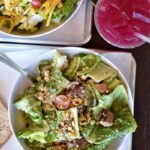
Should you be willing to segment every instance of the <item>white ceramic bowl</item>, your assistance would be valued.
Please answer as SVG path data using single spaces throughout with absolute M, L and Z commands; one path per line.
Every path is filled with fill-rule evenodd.
M 15 30 L 10 33 L 6 32 L 1 29 L 0 28 L 0 33 L 1 33 L 7 36 L 18 38 L 34 38 L 42 36 L 49 34 L 50 34 L 55 31 L 56 31 L 61 28 L 65 25 L 77 14 L 79 9 L 80 9 L 82 4 L 84 0 L 80 0 L 77 4 L 76 8 L 75 9 L 71 15 L 67 18 L 63 20 L 60 24 L 51 24 L 51 26 L 47 27 L 45 27 L 45 24 L 42 24 L 42 25 L 37 32 L 33 33 L 21 32 L 19 30 Z
M 29 148 L 25 145 L 23 141 L 17 138 L 15 134 L 18 130 L 22 129 L 25 125 L 25 123 L 21 112 L 14 107 L 13 103 L 20 94 L 22 92 L 30 85 L 31 85 L 31 82 L 27 79 L 26 78 L 19 75 L 16 79 L 12 88 L 9 98 L 9 105 L 8 107 L 9 119 L 13 133 L 14 133 L 16 140 L 19 144 L 22 149 L 29 150 Z M 109 65 L 118 71 L 119 75 L 122 80 L 123 81 L 128 93 L 129 99 L 129 105 L 133 113 L 133 101 L 130 89 L 128 84 L 122 73 L 120 71 L 113 63 L 104 57 L 97 53 L 86 49 L 74 47 L 67 47 L 65 48 L 59 48 L 59 51 L 62 53 L 67 55 L 71 57 L 72 56 L 81 53 L 90 53 L 95 54 L 101 56 L 102 61 Z M 46 59 L 48 60 L 52 58 L 56 50 L 51 50 L 41 55 L 34 60 L 33 61 L 27 68 L 30 71 L 35 72 L 37 67 L 41 60 L 45 60 Z M 120 138 L 116 140 L 110 145 L 108 147 L 109 150 L 116 150 L 116 148 L 120 146 L 124 139 L 125 138 Z

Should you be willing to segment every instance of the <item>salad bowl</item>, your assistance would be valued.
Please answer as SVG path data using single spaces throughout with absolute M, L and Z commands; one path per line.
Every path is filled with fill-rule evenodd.
M 1 10 L 0 29 L 0 33 L 4 34 L 8 36 L 19 38 L 33 38 L 43 36 L 49 34 L 50 34 L 55 31 L 60 29 L 61 28 L 71 20 L 78 12 L 83 2 L 83 0 L 75 0 L 69 1 L 71 0 L 66 0 L 60 3 L 61 7 L 59 6 L 58 5 L 58 10 L 55 8 L 53 12 L 51 17 L 48 17 L 51 15 L 47 13 L 47 16 L 46 15 L 47 10 L 48 12 L 48 8 L 44 5 L 47 5 L 45 0 L 45 4 L 43 2 L 40 7 L 36 8 L 37 7 L 32 6 L 34 8 L 31 8 L 31 12 L 30 16 L 29 13 L 26 13 L 27 9 L 22 15 L 21 13 L 21 16 L 23 20 L 19 19 L 19 16 L 20 15 L 16 16 L 17 12 L 13 11 L 11 16 L 10 10 Z M 32 4 L 35 1 L 36 3 L 39 1 L 40 1 L 41 4 L 41 1 L 42 0 L 32 0 L 34 1 L 30 3 Z M 21 9 L 25 7 L 22 3 L 17 6 L 19 8 L 21 4 L 22 8 Z M 17 22 L 16 25 L 13 25 L 14 23 L 11 22 L 14 20 Z M 7 16 L 8 14 L 9 20 L 8 18 L 4 18 L 3 20 L 3 17 Z M 16 18 L 12 18 L 12 20 L 10 20 L 12 15 L 12 17 L 14 17 L 15 15 Z M 6 24 L 9 27 L 5 27 Z M 57 0 L 58 2 L 60 1 L 58 0 Z M 27 2 L 26 6 L 28 4 Z M 36 10 L 39 9 L 39 11 Z M 3 14 L 4 12 L 4 16 Z
M 9 114 L 9 119 L 11 126 L 13 132 L 15 136 L 16 142 L 18 142 L 21 148 L 26 150 L 30 150 L 32 148 L 29 148 L 27 144 L 26 145 L 23 139 L 19 139 L 18 136 L 17 132 L 22 129 L 25 128 L 26 124 L 26 119 L 24 116 L 23 112 L 22 112 L 14 107 L 18 105 L 15 104 L 14 106 L 14 104 L 23 91 L 33 84 L 29 80 L 25 78 L 20 75 L 19 74 L 15 81 L 10 94 L 9 99 L 9 104 L 8 108 Z M 127 102 L 130 109 L 133 114 L 133 101 L 131 92 L 128 84 L 125 78 L 119 69 L 110 61 L 104 57 L 97 53 L 86 49 L 73 47 L 69 47 L 65 48 L 60 48 L 57 50 L 55 49 L 47 52 L 41 55 L 31 62 L 31 63 L 27 68 L 27 70 L 33 73 L 34 72 L 35 74 L 37 67 L 42 60 L 52 60 L 52 59 L 54 55 L 57 51 L 64 55 L 65 55 L 71 58 L 72 57 L 79 54 L 83 53 L 89 55 L 87 54 L 91 54 L 97 56 L 99 57 L 97 58 L 101 58 L 102 62 L 103 62 L 108 65 L 112 68 L 118 72 L 118 75 L 122 82 L 127 92 L 128 102 Z M 125 138 L 125 137 L 123 134 L 119 139 L 118 137 L 114 140 L 113 138 L 113 140 L 106 148 L 106 149 L 111 150 L 116 150 L 123 142 Z M 134 129 L 132 130 L 129 129 L 129 131 L 134 132 L 134 131 L 136 128 L 136 123 L 129 116 L 131 123 L 131 124 Z M 117 129 L 115 129 L 111 132 L 114 133 L 118 131 L 115 131 L 120 129 L 119 128 Z M 90 141 L 93 141 L 93 139 L 91 140 L 90 138 Z M 111 133 L 110 131 L 110 135 L 111 137 Z M 84 133 L 85 135 L 86 137 L 86 133 Z M 128 133 L 128 130 L 126 130 L 127 132 Z M 18 109 L 20 107 L 19 105 Z M 97 134 L 98 130 L 96 133 Z

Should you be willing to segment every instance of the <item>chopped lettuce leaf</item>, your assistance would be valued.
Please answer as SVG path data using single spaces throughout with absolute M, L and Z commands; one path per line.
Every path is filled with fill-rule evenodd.
M 46 141 L 49 143 L 53 143 L 51 142 L 56 141 L 58 135 L 55 131 L 51 131 L 46 138 Z
M 96 63 L 97 59 L 96 57 L 98 56 L 91 54 L 89 54 L 83 57 L 82 58 L 82 59 L 86 65 L 86 66 L 90 68 Z
M 114 79 L 109 85 L 108 83 L 108 88 L 111 90 L 115 89 L 118 85 L 122 84 L 122 81 L 119 79 Z
M 79 69 L 80 69 L 77 73 L 77 75 L 85 75 L 93 70 L 97 65 L 97 62 L 98 64 L 101 60 L 102 59 L 98 56 L 90 54 L 89 54 L 87 55 L 86 55 L 82 57 L 81 58 L 82 61 L 79 62 L 81 62 L 80 65 Z
M 82 70 L 83 67 L 86 67 L 86 63 L 84 62 L 82 58 L 87 55 L 85 53 L 81 53 L 76 56 L 78 56 L 82 59 L 80 59 L 80 64 L 78 70 Z
M 98 90 L 96 89 L 94 84 L 92 80 L 90 80 L 86 83 L 88 83 L 86 87 L 84 95 L 85 99 L 85 105 L 90 106 L 96 106 L 98 101 L 100 100 L 101 96 Z
M 118 72 L 111 67 L 106 64 L 101 62 L 101 60 L 100 56 L 97 56 L 92 54 L 88 54 L 86 55 L 81 55 L 81 56 L 79 55 L 81 59 L 78 72 L 77 71 L 77 75 L 85 75 L 89 77 L 95 81 L 98 82 L 100 82 L 104 80 L 107 82 L 111 80 L 112 79 L 110 77 L 114 76 L 114 74 L 116 78 L 117 73 Z M 109 79 L 107 78 L 110 78 L 110 79 Z M 109 80 L 107 80 L 105 79 L 107 79 Z
M 123 85 L 120 85 L 116 87 L 113 92 L 108 95 L 104 95 L 99 99 L 99 103 L 96 107 L 92 108 L 92 111 L 95 118 L 97 120 L 99 119 L 101 110 L 104 109 L 109 109 L 111 108 L 113 103 L 116 105 L 117 104 L 117 108 L 118 108 L 128 105 L 128 97 L 126 91 L 126 90 Z M 118 104 L 116 103 L 120 100 L 122 102 Z
M 89 79 L 88 84 L 91 85 L 93 91 L 97 100 L 100 101 L 101 97 L 101 94 L 100 93 L 96 88 L 92 80 L 90 80 Z
M 94 144 L 98 144 L 105 145 L 105 143 L 109 143 L 110 142 L 114 139 L 124 136 L 135 131 L 137 127 L 136 123 L 131 113 L 129 108 L 127 107 L 124 108 L 117 113 L 119 114 L 115 114 L 115 118 L 116 118 L 112 126 L 110 127 L 103 127 L 99 125 L 88 125 L 83 129 L 82 133 L 88 141 L 89 142 Z
M 118 73 L 116 71 L 115 73 L 110 76 L 111 77 L 106 78 L 103 82 L 107 84 L 108 85 L 114 80 L 118 77 Z
M 56 130 L 57 129 L 59 124 L 61 123 L 62 119 L 62 112 L 60 111 L 49 110 L 51 111 L 44 112 L 44 119 L 48 122 L 49 126 L 49 129 L 52 130 Z
M 72 58 L 70 64 L 69 68 L 65 71 L 64 75 L 70 80 L 72 80 L 74 77 L 78 69 L 80 64 L 80 59 L 82 59 L 78 56 L 76 56 Z
M 74 9 L 76 4 L 77 4 L 78 0 L 64 0 L 63 6 L 60 8 L 62 12 L 66 17 L 70 15 Z
M 85 89 L 84 97 L 85 101 L 84 104 L 87 106 L 95 106 L 97 102 L 96 97 L 95 99 L 95 95 L 91 86 L 88 84 Z
M 92 112 L 95 119 L 95 120 L 99 120 L 100 118 L 100 114 L 101 110 L 105 108 L 105 107 L 103 103 L 99 103 L 98 105 L 92 108 Z
M 16 104 L 14 104 L 16 108 L 23 111 L 28 114 L 29 114 L 30 117 L 32 121 L 36 123 L 41 124 L 43 119 L 42 112 L 41 102 L 35 99 L 35 97 L 31 96 L 27 95 L 29 96 L 25 96 L 16 102 L 14 103 Z
M 102 99 L 106 107 L 111 109 L 115 116 L 115 119 L 113 125 L 110 127 L 103 127 L 97 124 L 91 125 L 90 124 L 83 128 L 82 133 L 84 136 L 90 143 L 95 144 L 105 145 L 106 142 L 107 144 L 116 138 L 121 137 L 127 134 L 135 131 L 137 127 L 137 125 L 133 117 L 128 105 L 128 97 L 125 88 L 124 89 L 123 85 L 121 85 L 117 87 L 116 88 L 110 95 L 103 96 Z
M 116 87 L 113 92 L 108 95 L 104 95 L 102 98 L 102 102 L 103 101 L 106 108 L 110 108 L 117 113 L 117 111 L 118 111 L 123 108 L 127 106 L 128 106 L 128 96 L 126 90 L 123 85 L 120 85 Z
M 62 55 L 57 51 L 56 51 L 53 58 L 52 63 L 51 65 L 53 69 L 58 69 L 62 70 L 64 65 L 67 63 L 68 63 L 67 56 L 66 55 Z
M 80 138 L 79 128 L 78 123 L 78 115 L 77 108 L 71 108 L 70 110 L 72 113 L 74 120 L 74 125 L 75 133 L 76 135 L 75 134 L 76 138 Z
M 61 111 L 62 116 L 62 120 L 61 123 L 63 122 L 65 125 L 65 122 L 67 122 L 67 126 L 65 129 L 64 125 L 58 132 L 57 131 L 56 129 L 55 131 L 57 135 L 55 141 L 60 141 L 65 140 L 72 141 L 73 139 L 80 138 L 79 128 L 78 123 L 78 119 L 77 108 L 75 107 L 76 108 L 71 108 L 67 110 L 63 111 Z
M 49 90 L 51 94 L 58 94 L 64 90 L 66 87 L 67 89 L 69 82 L 70 84 L 69 80 L 66 79 L 63 75 L 61 71 L 57 69 L 58 70 L 56 70 L 52 72 L 51 71 L 50 82 L 48 84 Z
M 42 143 L 46 143 L 46 138 L 47 134 L 44 132 L 40 130 L 28 129 L 24 129 L 22 130 L 17 133 L 17 137 L 23 139 L 28 139 L 31 143 L 33 141 L 37 141 Z
M 107 143 L 104 145 L 98 144 L 100 145 L 96 144 L 92 144 L 86 148 L 82 150 L 104 150 L 104 148 L 105 148 L 107 144 L 110 144 L 108 143 Z
M 30 146 L 30 149 L 35 150 L 45 150 L 50 147 L 52 147 L 52 143 L 48 143 L 47 138 L 48 137 L 45 138 L 47 143 L 42 143 L 38 141 L 30 141 L 27 139 L 24 140 L 26 144 L 26 146 L 27 144 L 29 148 Z
M 93 79 L 94 81 L 99 82 L 103 81 L 104 80 L 113 75 L 116 71 L 117 70 L 115 70 L 111 67 L 105 64 L 106 63 L 98 62 L 94 68 L 92 66 L 93 69 L 90 70 L 90 72 L 88 72 L 87 76 Z
M 24 139 L 24 140 L 26 144 L 27 145 L 32 149 L 36 150 L 34 149 L 39 150 L 46 148 L 48 144 L 48 146 L 51 144 L 43 143 L 42 143 L 38 141 L 31 141 L 27 139 Z
M 48 142 L 53 142 L 51 141 L 59 142 L 64 140 L 68 140 L 70 141 L 77 138 L 80 138 L 79 128 L 78 123 L 78 119 L 77 108 L 70 108 L 70 109 L 63 111 L 57 111 L 55 117 L 56 117 L 55 120 L 50 120 L 49 125 L 50 123 L 50 128 L 51 132 L 49 133 L 47 138 Z M 66 124 L 67 127 L 63 127 L 62 124 Z M 62 127 L 60 129 L 60 126 L 62 126 Z M 72 125 L 73 123 L 73 127 Z
M 35 87 L 31 87 L 27 88 L 24 92 L 23 96 L 32 95 L 36 93 L 37 91 Z M 36 84 L 35 83 L 35 85 L 36 85 Z
M 57 22 L 60 23 L 61 19 L 64 17 L 68 17 L 73 11 L 76 5 L 78 0 L 64 0 L 63 2 L 63 6 L 60 8 L 55 9 L 52 15 L 52 20 L 53 22 Z
M 42 71 L 45 66 L 49 66 L 50 68 L 50 62 L 46 60 L 42 60 L 38 66 L 37 69 L 37 76 L 39 80 L 42 80 L 43 76 L 43 71 Z
M 89 69 L 96 63 L 97 59 L 95 55 L 91 54 L 90 54 L 81 53 L 76 56 L 79 56 L 81 58 L 79 68 L 78 70 L 81 71 L 77 73 L 79 74 L 83 74 L 87 72 L 88 72 Z

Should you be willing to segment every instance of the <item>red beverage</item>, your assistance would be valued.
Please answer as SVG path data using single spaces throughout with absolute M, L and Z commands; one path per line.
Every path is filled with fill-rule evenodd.
M 99 0 L 99 1 L 96 7 L 95 14 L 95 20 L 96 26 L 100 34 L 106 41 L 115 46 L 123 48 L 132 48 L 140 45 L 144 43 L 145 42 L 141 40 L 135 36 L 136 31 L 137 32 L 147 36 L 150 36 L 150 0 Z

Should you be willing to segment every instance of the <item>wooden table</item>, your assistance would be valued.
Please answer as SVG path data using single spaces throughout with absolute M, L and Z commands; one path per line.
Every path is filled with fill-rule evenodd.
M 120 49 L 112 46 L 103 40 L 99 35 L 96 29 L 95 28 L 94 23 L 93 26 L 92 37 L 91 39 L 87 44 L 82 47 L 101 49 L 106 50 L 113 50 L 130 52 L 132 53 L 136 61 L 137 65 L 137 72 L 135 98 L 135 118 L 138 124 L 138 128 L 136 132 L 133 137 L 133 150 L 150 150 L 150 44 L 145 44 L 137 48 L 131 49 Z M 129 61 L 127 60 L 122 60 L 125 61 Z

